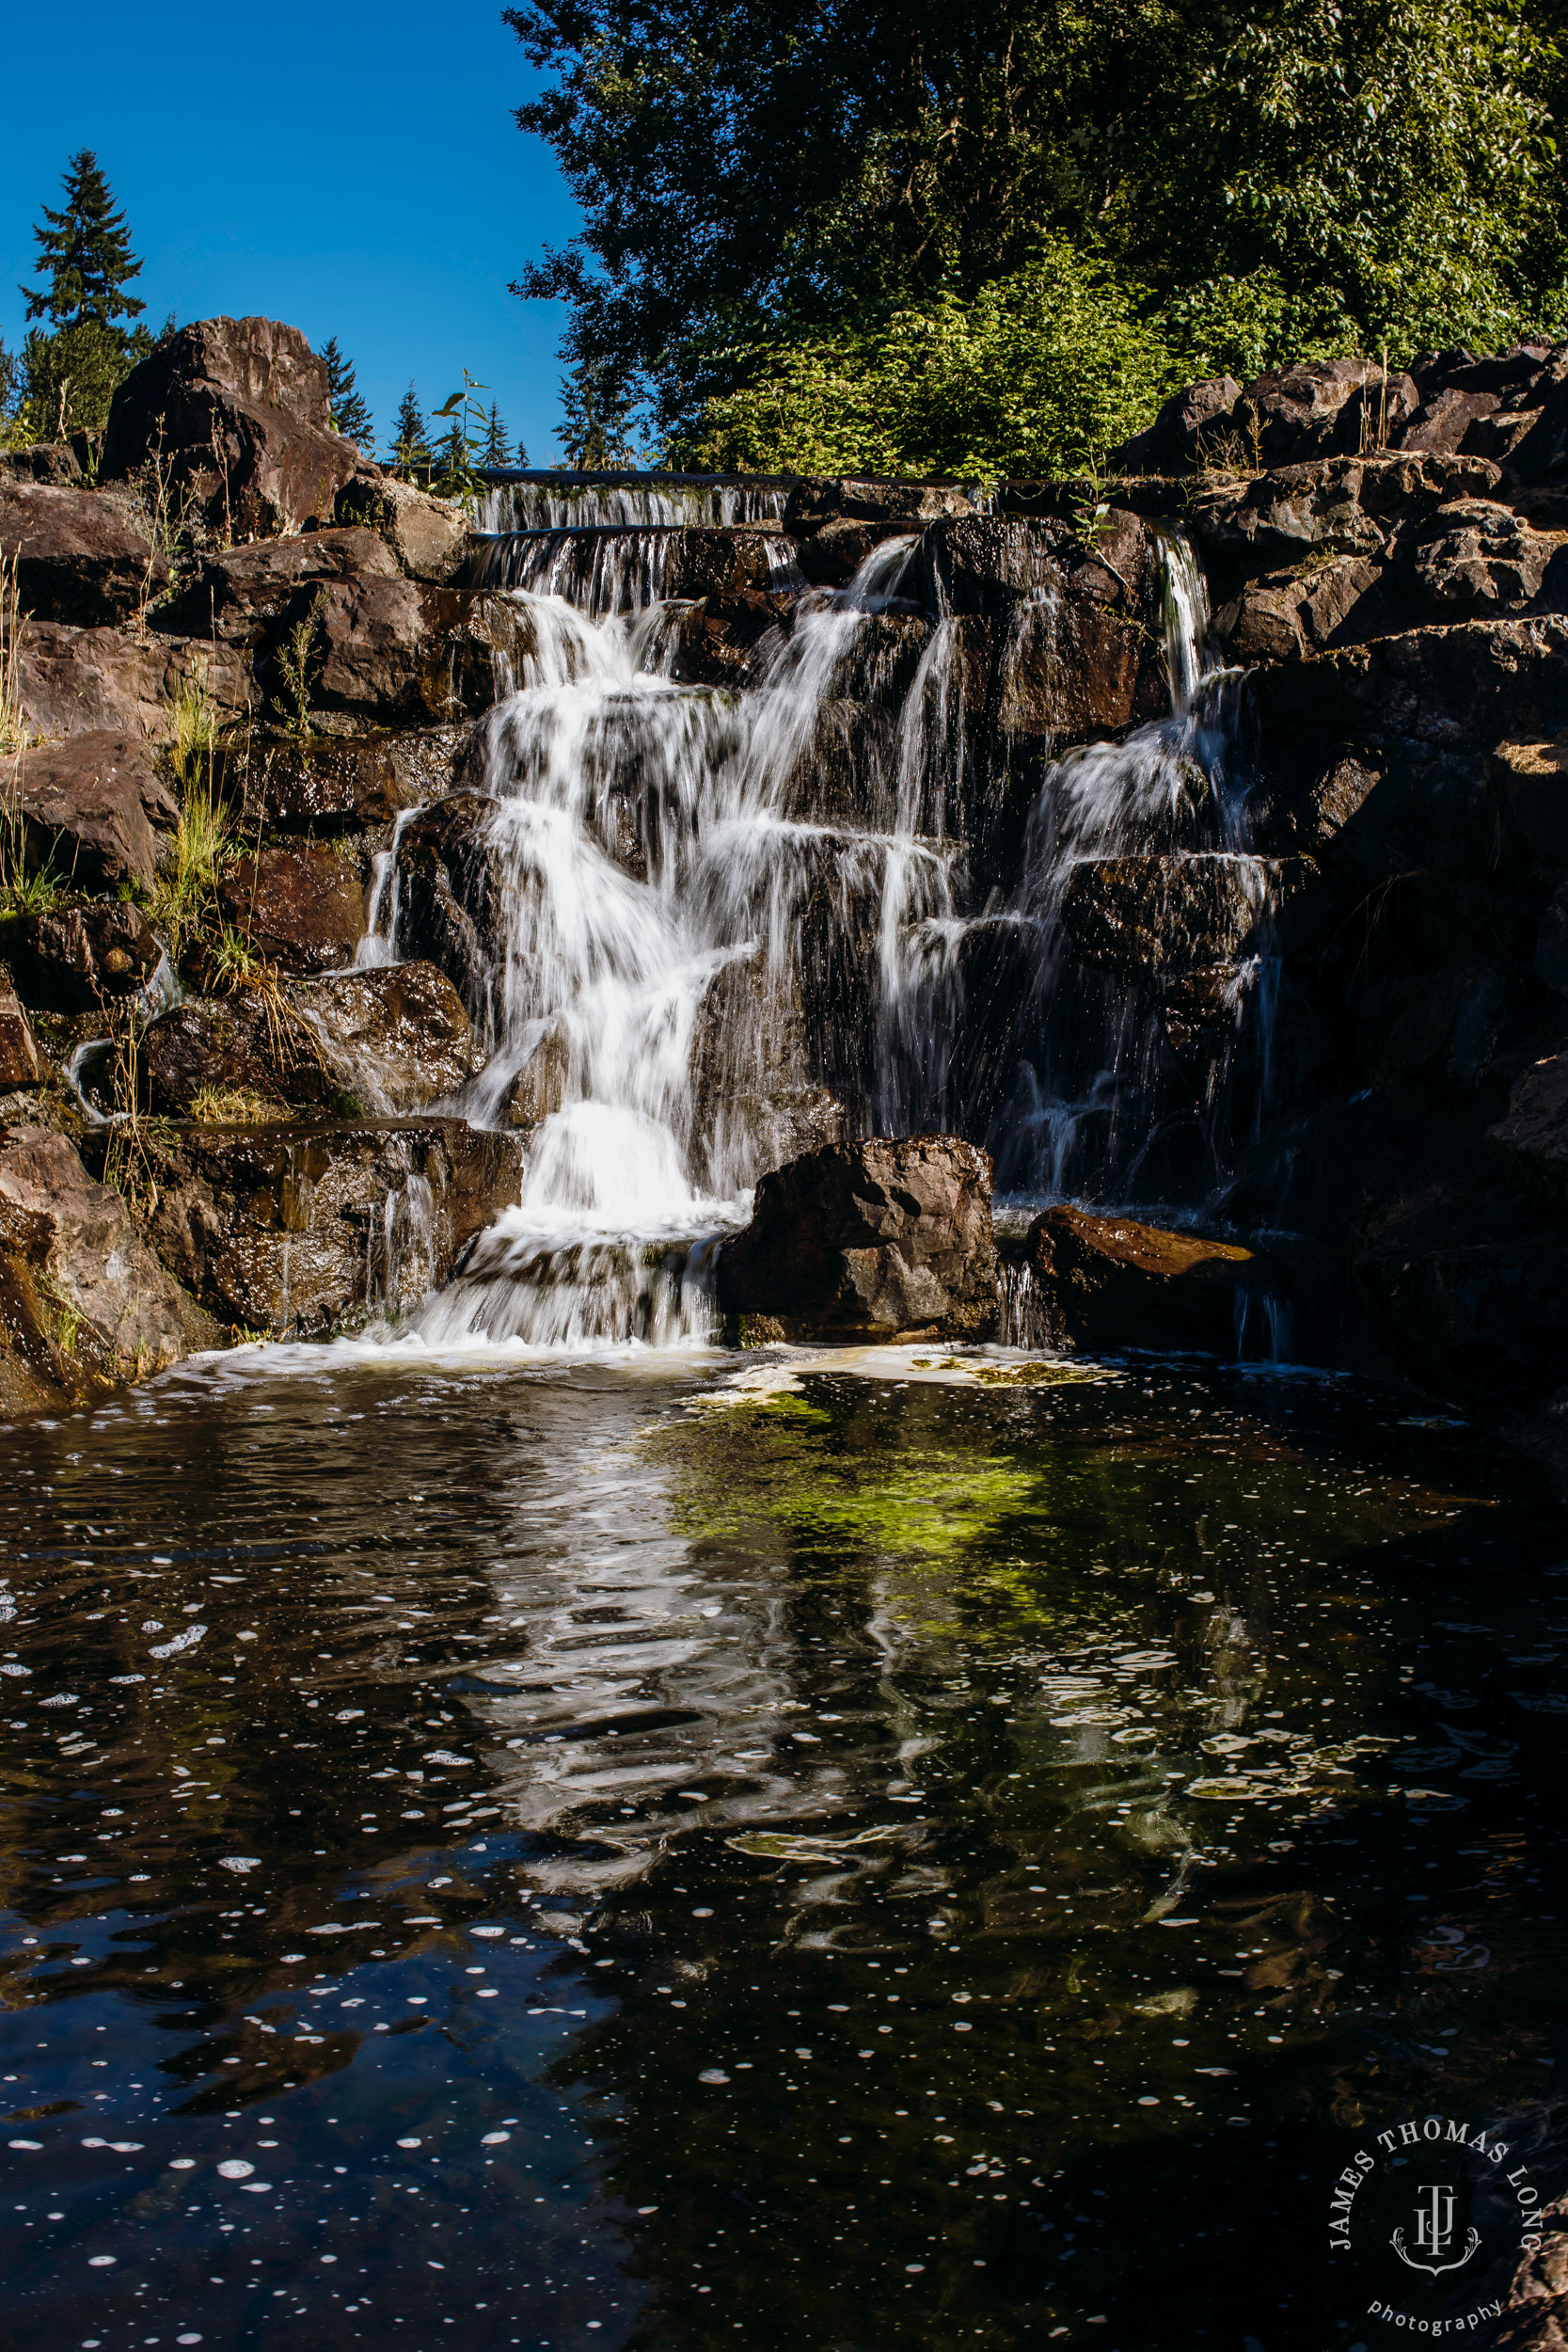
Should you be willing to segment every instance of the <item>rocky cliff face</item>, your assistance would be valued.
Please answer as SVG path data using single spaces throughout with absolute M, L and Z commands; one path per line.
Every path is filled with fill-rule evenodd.
M 185 331 L 123 388 L 92 488 L 66 453 L 21 453 L 0 475 L 0 548 L 16 560 L 24 618 L 15 651 L 30 741 L 8 770 L 13 885 L 0 942 L 15 993 L 0 998 L 7 1116 L 120 1177 L 138 1247 L 220 1321 L 270 1331 L 330 1328 L 436 1283 L 511 1201 L 527 1228 L 483 1249 L 485 1328 L 520 1328 L 504 1288 L 587 1280 L 628 1283 L 640 1316 L 712 1312 L 712 1236 L 759 1214 L 718 1281 L 733 1313 L 787 1327 L 981 1329 L 985 1298 L 1018 1334 L 1090 1344 L 1233 1343 L 1387 1368 L 1466 1405 L 1540 1413 L 1568 1381 L 1568 351 L 1435 358 L 1391 383 L 1359 361 L 1191 388 L 1127 452 L 1100 512 L 1072 485 L 1005 484 L 984 502 L 948 485 L 522 480 L 495 489 L 478 530 L 328 433 L 312 355 L 272 322 L 214 321 Z M 1077 1223 L 1006 1219 L 1000 1294 L 950 1145 L 942 1237 L 893 1165 L 854 1164 L 885 1210 L 850 1234 L 832 1152 L 937 1132 L 991 1157 L 1005 1200 L 1077 1202 Z M 198 771 L 230 822 L 208 888 L 182 901 Z M 1193 1262 L 1151 1240 L 1175 1210 L 1212 1239 Z M 97 1360 L 131 1359 L 109 1316 Z

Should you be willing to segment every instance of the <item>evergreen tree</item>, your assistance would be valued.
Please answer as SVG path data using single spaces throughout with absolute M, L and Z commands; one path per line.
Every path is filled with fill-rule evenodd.
M 362 448 L 369 448 L 372 437 L 372 420 L 367 405 L 357 390 L 354 365 L 340 351 L 336 337 L 328 338 L 320 354 L 327 367 L 329 405 L 333 430 Z
M 411 468 L 421 468 L 428 472 L 432 459 L 428 429 L 420 407 L 414 384 L 410 383 L 398 410 L 392 451 L 394 460 Z
M 480 462 L 490 469 L 506 469 L 510 462 L 506 430 L 500 418 L 498 405 L 493 403 L 486 421 L 485 437 L 480 452 Z
M 114 209 L 112 195 L 92 151 L 83 150 L 71 158 L 63 182 L 68 203 L 61 213 L 43 207 L 43 224 L 34 229 L 40 274 L 47 273 L 48 283 L 36 289 L 23 288 L 29 322 L 46 316 L 54 328 L 75 328 L 90 322 L 126 338 L 115 322 L 138 318 L 146 306 L 126 292 L 129 281 L 140 273 L 143 263 L 133 256 L 124 215 Z
M 519 469 L 526 471 L 530 467 L 530 461 L 525 443 L 520 437 L 516 445 L 516 462 Z

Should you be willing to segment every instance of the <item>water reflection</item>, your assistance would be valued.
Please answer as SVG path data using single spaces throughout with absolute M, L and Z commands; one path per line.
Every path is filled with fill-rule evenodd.
M 473 2344 L 1196 2344 L 1322 2346 L 1364 2325 L 1323 2262 L 1321 2207 L 1349 2135 L 1410 2107 L 1541 2113 L 1563 2012 L 1560 1751 L 1568 1544 L 1533 1477 L 1345 1388 L 1162 1366 L 1068 1380 L 911 1356 L 765 1375 L 719 1359 L 448 1366 L 326 1352 L 190 1370 L 94 1415 L 3 1434 L 4 2061 L 12 2295 L 60 2343 L 436 2341 L 449 2326 Z

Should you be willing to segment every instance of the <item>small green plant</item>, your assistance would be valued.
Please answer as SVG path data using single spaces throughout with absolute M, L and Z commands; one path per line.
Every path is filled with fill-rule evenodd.
M 488 422 L 483 405 L 475 396 L 486 389 L 463 368 L 463 384 L 432 417 L 432 425 L 445 421 L 449 429 L 436 447 L 436 469 L 431 485 L 437 495 L 469 503 L 484 493 L 487 486 L 478 469 L 478 460 L 486 441 Z
M 24 618 L 20 606 L 20 593 L 16 557 L 0 556 L 0 757 L 14 758 L 23 749 L 26 739 L 26 726 L 23 705 L 21 660 Z
M 232 994 L 247 990 L 259 995 L 267 1020 L 269 1045 L 275 1068 L 283 1073 L 296 1061 L 293 1037 L 305 1024 L 287 994 L 278 967 L 255 947 L 251 940 L 229 925 L 220 931 L 211 952 L 212 988 Z
M 319 589 L 307 611 L 288 633 L 275 657 L 281 689 L 273 699 L 286 735 L 302 747 L 309 742 L 313 734 L 310 707 L 312 664 L 317 660 L 316 633 L 325 593 Z
M 165 869 L 152 895 L 151 909 L 167 930 L 175 958 L 215 911 L 217 885 L 236 852 L 232 820 L 219 791 L 216 717 L 202 677 L 185 682 L 171 710 L 166 753 L 181 793 L 172 862 Z

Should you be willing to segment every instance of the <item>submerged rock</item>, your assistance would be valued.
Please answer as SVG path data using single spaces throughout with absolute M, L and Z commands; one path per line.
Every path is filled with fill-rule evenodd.
M 215 1316 L 272 1338 L 318 1337 L 382 1312 L 394 1313 L 451 1275 L 467 1247 L 520 1196 L 521 1147 L 515 1136 L 475 1130 L 457 1119 L 429 1117 L 321 1125 L 187 1129 L 168 1147 L 150 1231 L 162 1261 Z
M 750 1226 L 723 1245 L 718 1263 L 719 1297 L 726 1314 L 742 1319 L 749 1339 L 806 1337 L 879 1339 L 918 1334 L 975 1339 L 989 1334 L 996 1316 L 995 1248 L 990 1221 L 991 1161 L 980 1148 L 952 1136 L 926 1136 L 899 1141 L 880 1138 L 833 1145 L 808 1154 L 760 1179 Z

